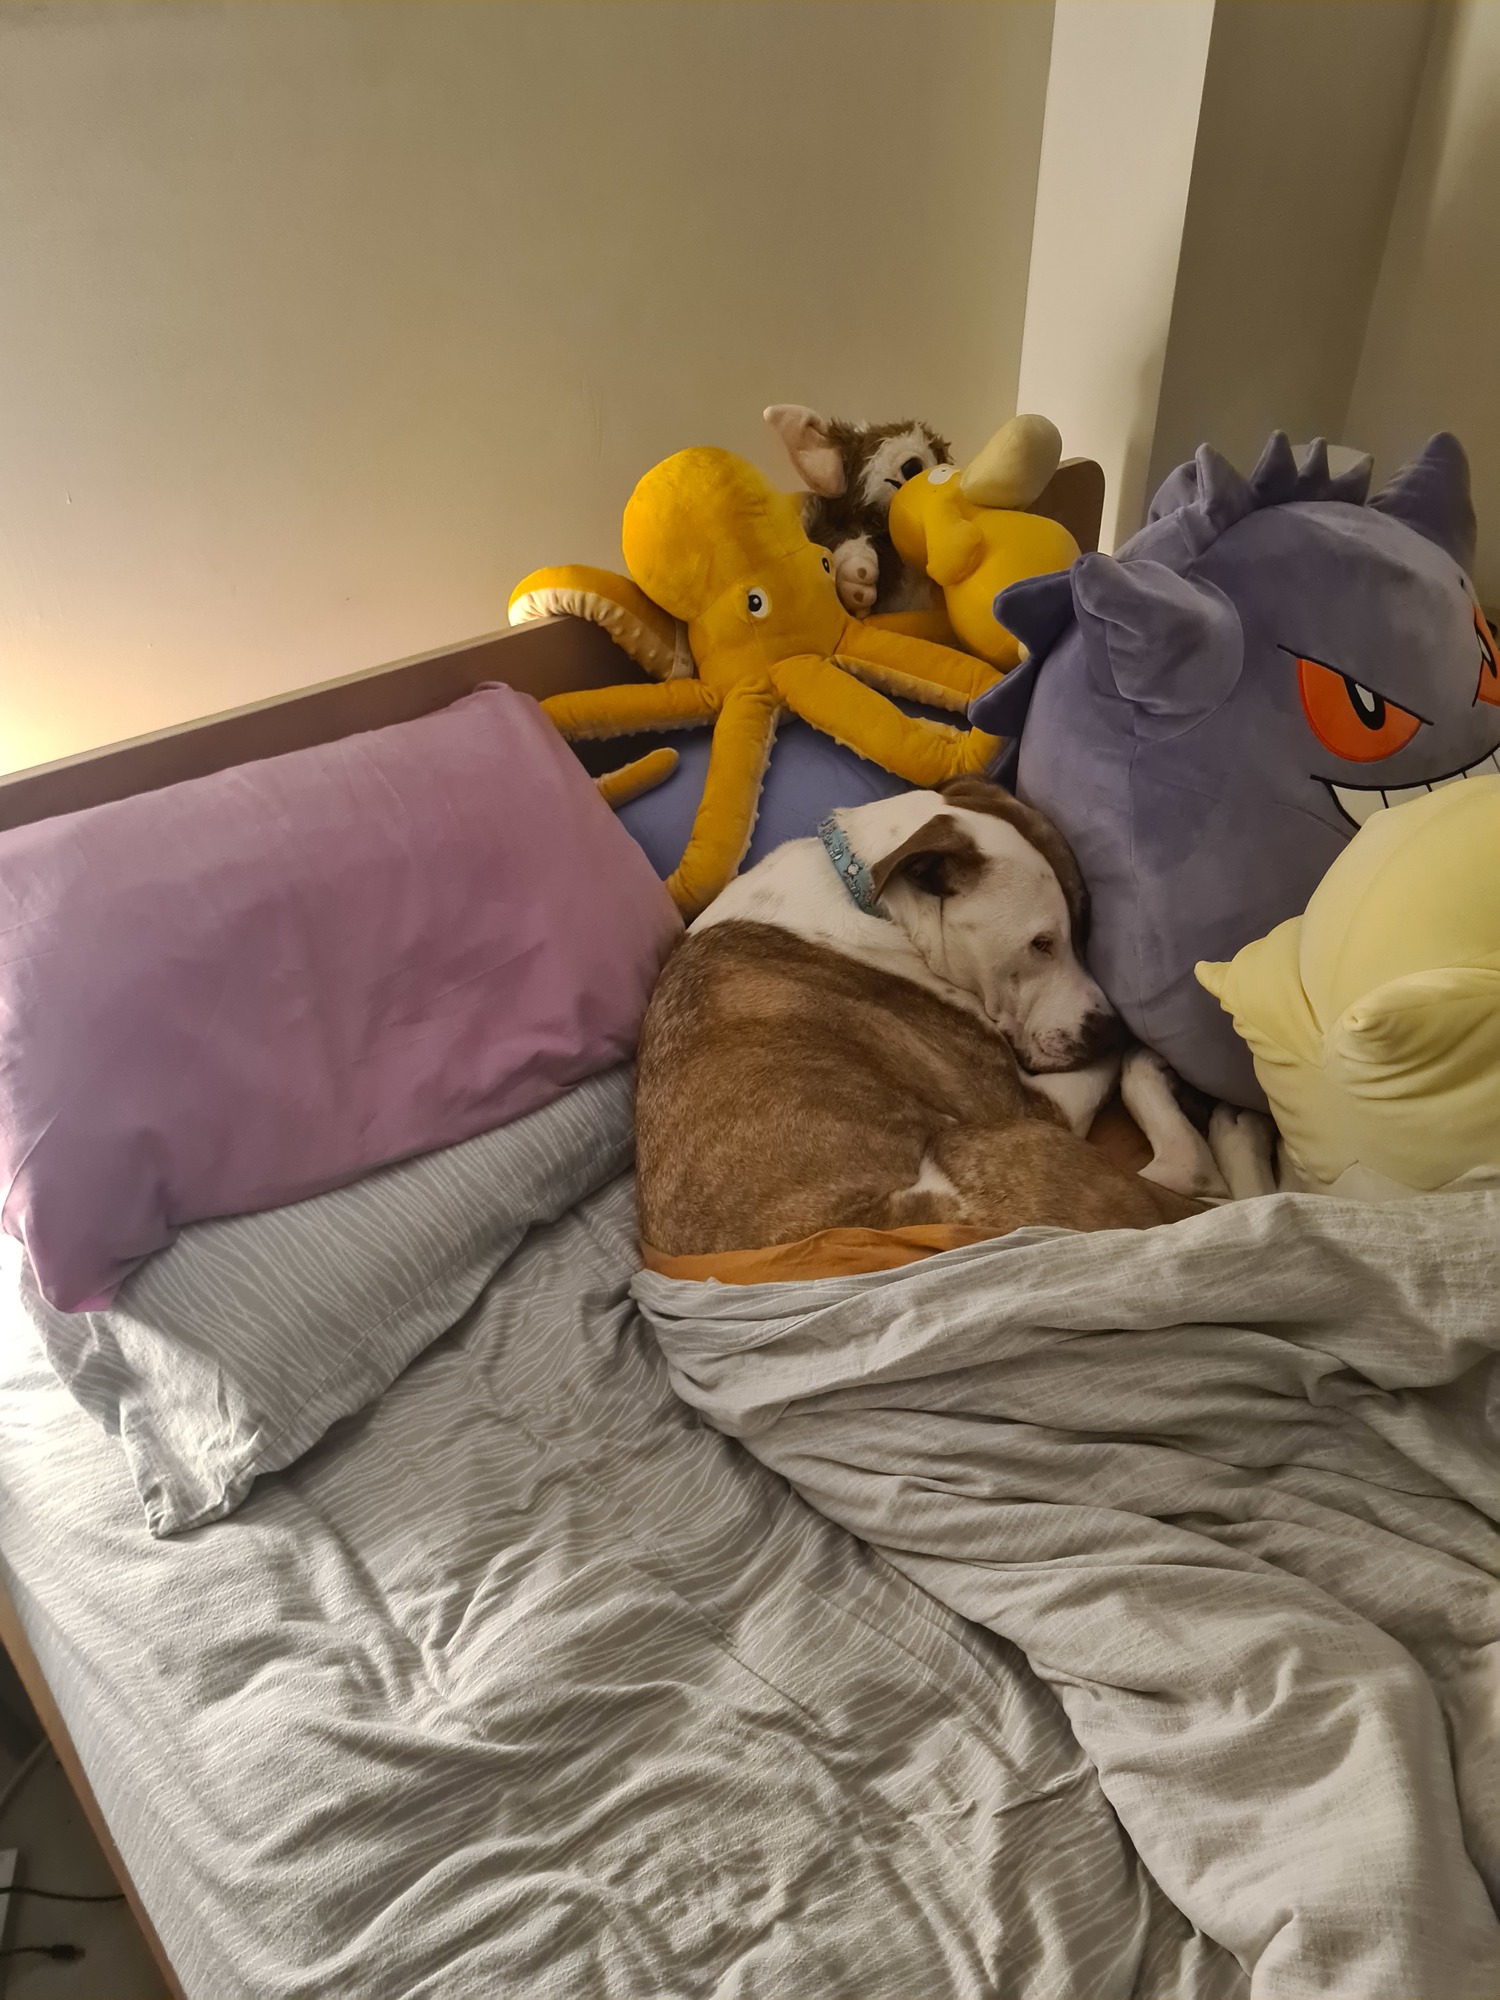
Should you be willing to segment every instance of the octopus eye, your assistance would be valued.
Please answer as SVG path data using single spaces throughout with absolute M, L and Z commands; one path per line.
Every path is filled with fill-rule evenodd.
M 825 554 L 822 558 L 822 567 L 826 573 L 832 575 L 832 567 L 830 558 Z
M 747 594 L 747 608 L 751 617 L 758 620 L 763 619 L 768 615 L 771 607 L 768 593 L 759 587 L 752 587 Z
M 913 456 L 903 462 L 900 469 L 903 480 L 909 481 L 919 475 L 924 469 L 924 463 L 920 458 Z

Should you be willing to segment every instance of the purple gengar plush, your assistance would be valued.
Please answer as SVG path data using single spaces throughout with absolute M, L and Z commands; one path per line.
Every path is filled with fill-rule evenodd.
M 1445 433 L 1367 503 L 1370 461 L 1332 477 L 1321 441 L 1298 463 L 1285 436 L 1274 436 L 1248 481 L 1208 446 L 1164 483 L 1145 527 L 1112 557 L 1085 554 L 1068 573 L 1024 581 L 997 598 L 997 617 L 1030 649 L 1027 661 L 971 706 L 975 725 L 1020 739 L 1003 769 L 1021 798 L 1047 812 L 1072 844 L 1091 894 L 1090 967 L 1134 1033 L 1202 1090 L 1246 1107 L 1265 1108 L 1246 1047 L 1192 970 L 1199 959 L 1223 960 L 1303 908 L 1329 866 L 1370 813 L 1405 796 L 1500 766 L 1500 667 L 1469 578 L 1475 530 L 1465 455 Z

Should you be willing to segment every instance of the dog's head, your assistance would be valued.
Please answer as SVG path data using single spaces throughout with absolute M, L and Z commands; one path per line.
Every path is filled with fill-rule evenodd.
M 1072 852 L 1051 822 L 998 787 L 976 778 L 958 778 L 931 792 L 917 792 L 838 814 L 839 823 L 869 870 L 872 885 L 892 920 L 901 926 L 931 973 L 979 1001 L 985 1015 L 1010 1043 L 1022 1067 L 1037 1074 L 1079 1068 L 1121 1045 L 1119 1017 L 1078 959 L 1088 921 L 1086 892 Z

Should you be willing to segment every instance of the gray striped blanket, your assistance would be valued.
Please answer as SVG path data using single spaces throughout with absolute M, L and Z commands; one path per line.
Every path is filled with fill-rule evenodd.
M 1495 2000 L 1500 1974 L 1500 1194 L 1476 1192 L 1375 1209 L 1293 1195 L 1238 1205 L 1143 1235 L 1026 1233 L 879 1276 L 739 1289 L 640 1275 L 635 1286 L 682 1398 L 945 1605 L 1017 1647 L 1056 1696 L 1138 1854 L 1195 1927 L 1233 1953 L 1264 2000 Z M 1054 1996 L 1107 1990 L 1058 1982 Z
M 1002 1991 L 1016 2000 L 1230 2000 L 1244 1990 L 1239 1966 L 1176 1911 L 1133 1851 L 1062 1711 L 1013 1646 L 940 1604 L 683 1406 L 628 1291 L 636 1263 L 632 1188 L 618 1176 L 514 1247 L 516 1219 L 538 1213 L 517 1161 L 576 1154 L 579 1119 L 592 1120 L 600 1173 L 614 1173 L 629 1132 L 629 1089 L 600 1087 L 446 1163 L 414 1163 L 319 1211 L 343 1217 L 334 1242 L 307 1241 L 306 1218 L 283 1217 L 269 1233 L 273 1264 L 258 1277 L 244 1228 L 205 1237 L 199 1270 L 314 1338 L 342 1344 L 356 1321 L 384 1342 L 393 1298 L 415 1314 L 446 1298 L 449 1327 L 380 1395 L 283 1470 L 266 1463 L 237 1513 L 162 1541 L 151 1537 L 121 1444 L 70 1397 L 14 1296 L 0 1315 L 0 1568 L 189 2000 L 669 2000 L 965 2000 Z M 276 1435 L 288 1435 L 274 1375 L 243 1355 L 242 1390 Z M 201 1343 L 234 1355 L 234 1307 L 227 1293 Z M 482 1237 L 494 1267 L 465 1275 Z

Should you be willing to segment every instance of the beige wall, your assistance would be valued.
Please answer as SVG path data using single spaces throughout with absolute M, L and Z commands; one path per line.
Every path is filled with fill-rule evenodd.
M 1435 429 L 1451 428 L 1467 443 L 1473 464 L 1481 538 L 1476 580 L 1487 604 L 1500 607 L 1500 5 L 1494 0 L 1446 6 L 1434 40 L 1350 406 L 1348 435 L 1375 453 L 1381 474 L 1394 469 Z
M 1206 439 L 1248 467 L 1274 427 L 1341 440 L 1437 9 L 1414 0 L 1302 0 L 1059 0 L 1055 22 L 1019 389 L 1021 404 L 1054 415 L 1072 447 L 1099 455 L 1109 478 L 1104 537 L 1107 547 L 1135 530 L 1160 479 Z
M 1013 409 L 1052 11 L 1046 4 L 797 4 L 528 0 L 515 4 L 135 4 L 0 7 L 0 768 L 12 768 L 498 627 L 512 582 L 543 561 L 618 562 L 618 515 L 636 476 L 687 442 L 720 442 L 775 464 L 757 414 L 768 400 L 799 400 L 866 417 L 924 414 L 970 449 Z
M 1436 9 L 1407 0 L 1317 0 L 1313 4 L 1261 4 L 1259 0 L 1220 0 L 1215 13 L 1147 491 L 1206 439 L 1247 470 L 1274 428 L 1286 429 L 1294 439 L 1345 436 L 1350 398 Z
M 1107 480 L 1102 542 L 1107 549 L 1139 523 L 1169 331 L 1214 10 L 1213 0 L 1057 0 L 1018 393 L 1021 407 L 1050 415 L 1063 431 L 1065 450 L 1099 458 Z

